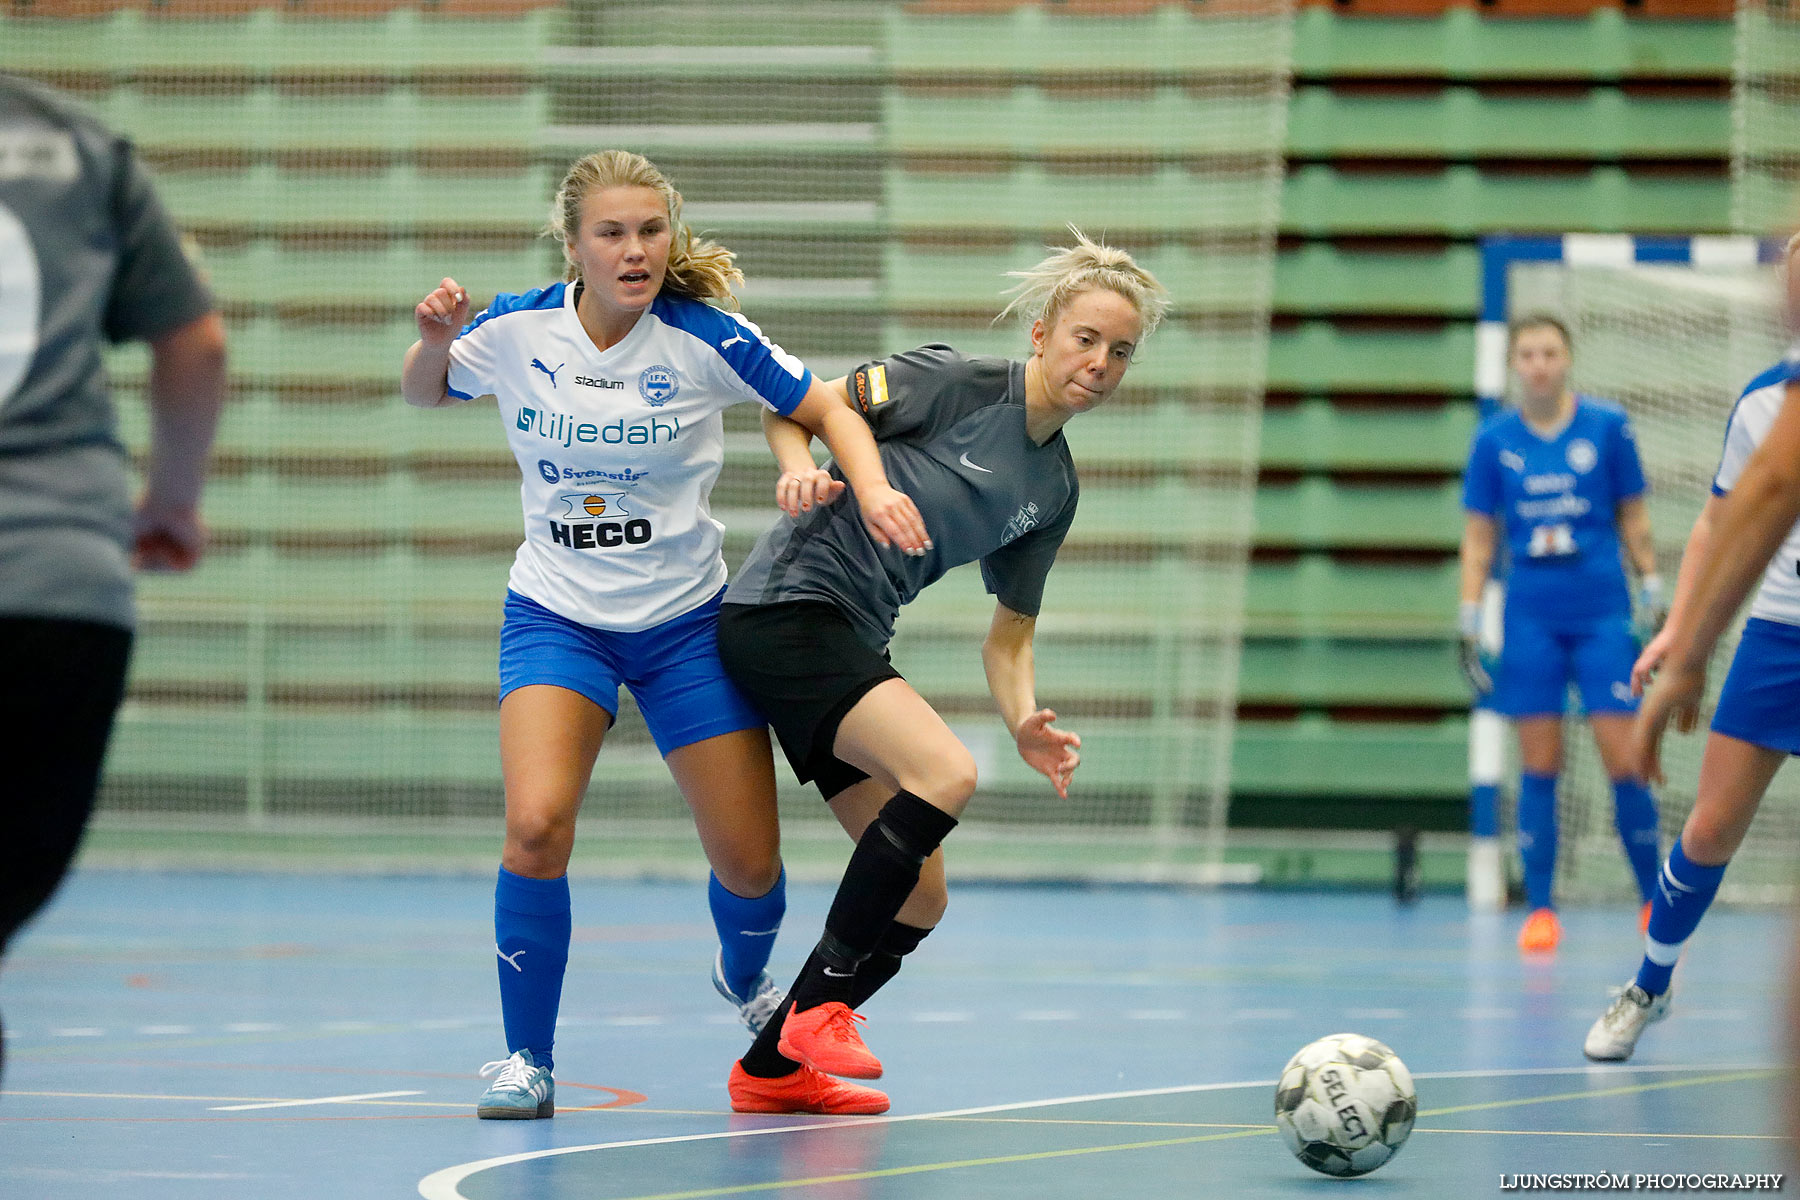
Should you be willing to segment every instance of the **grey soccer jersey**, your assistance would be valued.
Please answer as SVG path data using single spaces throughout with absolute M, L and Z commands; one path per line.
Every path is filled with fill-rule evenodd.
M 130 626 L 132 618 L 129 548 L 129 483 L 101 358 L 101 341 L 152 340 L 212 311 L 213 301 L 183 254 L 177 235 L 129 145 L 75 105 L 36 84 L 0 74 L 0 614 L 59 617 Z
M 882 650 L 891 638 L 898 609 L 955 566 L 979 560 L 987 590 L 1009 608 L 1026 615 L 1038 614 L 1045 581 L 1077 507 L 1078 483 L 1068 445 L 1060 430 L 1040 447 L 1026 435 L 1024 365 L 1002 359 L 964 356 L 946 345 L 929 345 L 860 367 L 849 378 L 852 402 L 871 426 L 889 482 L 917 505 L 935 548 L 916 558 L 872 542 L 853 495 L 790 520 L 784 517 L 760 538 L 728 591 L 727 602 L 744 604 L 819 599 L 840 607 L 869 646 Z

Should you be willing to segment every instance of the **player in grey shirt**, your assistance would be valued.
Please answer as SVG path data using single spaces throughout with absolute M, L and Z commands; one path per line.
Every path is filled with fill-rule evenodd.
M 727 604 L 758 604 L 811 599 L 837 605 L 869 647 L 883 650 L 891 639 L 899 609 L 954 566 L 979 561 L 988 590 L 1014 612 L 1036 615 L 1049 568 L 1074 516 L 1079 488 L 1067 441 L 1058 428 L 1040 443 L 1028 435 L 1024 362 L 966 356 L 946 345 L 927 345 L 860 368 L 844 383 L 871 427 L 891 482 L 926 512 L 942 515 L 931 531 L 934 545 L 919 557 L 879 549 L 861 525 L 854 492 L 840 502 L 813 506 L 767 532 L 757 543 L 727 592 Z
M 736 1111 L 861 1113 L 886 1111 L 885 1094 L 829 1077 L 878 1078 L 882 1066 L 859 1038 L 854 1010 L 888 980 L 941 917 L 947 903 L 941 843 L 976 789 L 974 758 L 934 710 L 889 664 L 885 653 L 899 608 L 955 566 L 978 561 L 997 609 L 982 651 L 989 687 L 1023 758 L 1065 798 L 1080 742 L 1036 702 L 1032 639 L 1044 583 L 1076 510 L 1079 485 L 1061 425 L 1107 400 L 1168 305 L 1162 287 L 1125 252 L 1094 243 L 1076 231 L 1077 243 L 1024 272 L 1009 313 L 1022 313 L 1031 325 L 1031 354 L 1022 362 L 966 356 L 944 345 L 927 346 L 866 365 L 829 385 L 870 423 L 890 482 L 915 500 L 932 541 L 915 557 L 872 541 L 838 472 L 815 468 L 805 431 L 775 417 L 764 422 L 783 472 L 776 493 L 788 518 L 762 537 L 729 589 L 720 616 L 719 647 L 727 672 L 770 722 L 800 780 L 813 780 L 857 845 L 816 947 L 782 1008 L 731 1072 L 728 1089 Z
M 91 807 L 113 715 L 121 699 L 133 625 L 132 568 L 187 569 L 198 559 L 206 539 L 197 504 L 224 387 L 224 333 L 214 302 L 182 251 L 178 235 L 129 144 L 51 89 L 0 74 L 0 664 L 0 723 L 19 752 L 7 759 L 7 787 L 0 790 L 0 948 L 50 895 L 66 870 Z M 101 356 L 103 342 L 146 340 L 153 350 L 147 397 L 154 417 L 144 490 L 135 508 Z

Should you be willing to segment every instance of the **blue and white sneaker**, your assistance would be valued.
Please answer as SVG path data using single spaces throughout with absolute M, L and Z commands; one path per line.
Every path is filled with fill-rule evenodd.
M 483 1119 L 528 1119 L 551 1118 L 555 1115 L 553 1075 L 549 1068 L 537 1066 L 529 1050 L 520 1050 L 507 1059 L 487 1063 L 479 1070 L 480 1077 L 499 1076 L 478 1101 L 477 1116 Z
M 1649 1025 L 1665 1019 L 1669 1011 L 1672 998 L 1672 988 L 1653 998 L 1633 981 L 1617 993 L 1607 1009 L 1591 1028 L 1584 1043 L 1584 1055 L 1591 1060 L 1607 1062 L 1628 1060 L 1641 1034 Z
M 719 994 L 738 1008 L 740 1019 L 753 1036 L 758 1036 L 785 999 L 785 993 L 766 970 L 761 972 L 753 983 L 748 997 L 742 997 L 733 992 L 725 980 L 721 949 L 716 955 L 712 970 L 712 982 Z

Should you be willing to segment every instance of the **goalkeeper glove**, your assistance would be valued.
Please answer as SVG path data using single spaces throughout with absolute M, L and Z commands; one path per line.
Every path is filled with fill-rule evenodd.
M 1493 682 L 1488 659 L 1481 645 L 1481 606 L 1479 602 L 1464 601 L 1459 607 L 1459 666 L 1466 681 L 1479 698 L 1493 691 Z
M 1637 623 L 1646 641 L 1653 637 L 1661 630 L 1669 615 L 1669 604 L 1665 598 L 1663 581 L 1660 575 L 1653 572 L 1640 578 L 1638 593 Z

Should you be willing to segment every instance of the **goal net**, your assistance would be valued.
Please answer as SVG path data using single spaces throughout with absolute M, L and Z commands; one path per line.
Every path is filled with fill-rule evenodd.
M 1111 404 L 1068 429 L 1083 480 L 1081 513 L 1048 588 L 1038 636 L 1039 699 L 1082 736 L 1084 762 L 1067 803 L 1019 760 L 987 697 L 978 649 L 993 609 L 973 568 L 956 571 L 903 614 L 893 659 L 974 749 L 982 773 L 958 869 L 1000 875 L 1216 876 L 1224 825 L 1292 43 L 1288 0 L 1094 5 L 958 0 L 574 0 L 570 3 L 196 0 L 115 4 L 35 0 L 0 13 L 0 67 L 73 90 L 140 145 L 177 219 L 196 240 L 230 325 L 233 394 L 205 504 L 215 547 L 192 576 L 144 580 L 138 657 L 111 756 L 95 847 L 190 862 L 198 846 L 491 862 L 501 808 L 494 666 L 501 599 L 519 527 L 517 470 L 489 404 L 424 413 L 401 405 L 396 381 L 416 299 L 448 273 L 477 303 L 561 276 L 558 250 L 535 237 L 561 173 L 575 156 L 613 145 L 646 153 L 686 195 L 690 222 L 740 253 L 744 311 L 822 377 L 930 340 L 1017 359 L 1029 347 L 1023 329 L 993 326 L 1007 271 L 1032 264 L 1074 224 L 1136 254 L 1173 292 L 1176 307 Z M 585 800 L 577 869 L 691 871 L 700 860 L 684 807 L 627 697 Z M 732 567 L 773 519 L 772 470 L 753 410 L 728 413 L 726 463 L 713 497 Z M 842 834 L 780 768 L 789 859 L 842 863 Z M 126 350 L 113 363 L 127 440 L 142 448 L 144 355 Z
M 1740 0 L 1736 17 L 1734 66 L 1732 168 L 1733 227 L 1740 232 L 1761 235 L 1791 232 L 1800 222 L 1800 8 L 1780 0 Z
M 1561 239 L 1516 239 L 1490 247 L 1490 261 L 1504 270 L 1504 278 L 1489 282 L 1504 295 L 1506 315 L 1544 311 L 1560 316 L 1571 329 L 1575 352 L 1570 384 L 1579 392 L 1619 402 L 1630 416 L 1650 487 L 1650 508 L 1660 571 L 1672 587 L 1689 529 L 1708 496 L 1731 407 L 1747 381 L 1780 359 L 1788 343 L 1780 326 L 1779 294 L 1772 266 L 1778 246 L 1748 238 L 1649 239 L 1570 237 Z M 1637 895 L 1614 828 L 1610 786 L 1584 722 L 1572 715 L 1565 730 L 1566 763 L 1560 790 L 1559 896 L 1566 899 L 1627 899 Z M 1742 900 L 1785 896 L 1791 888 L 1800 833 L 1800 775 L 1779 774 L 1726 880 L 1726 895 Z M 1668 784 L 1656 790 L 1665 851 L 1692 808 L 1704 735 L 1688 736 L 1671 733 L 1663 743 Z M 1714 657 L 1708 715 L 1741 627 L 1741 617 Z

